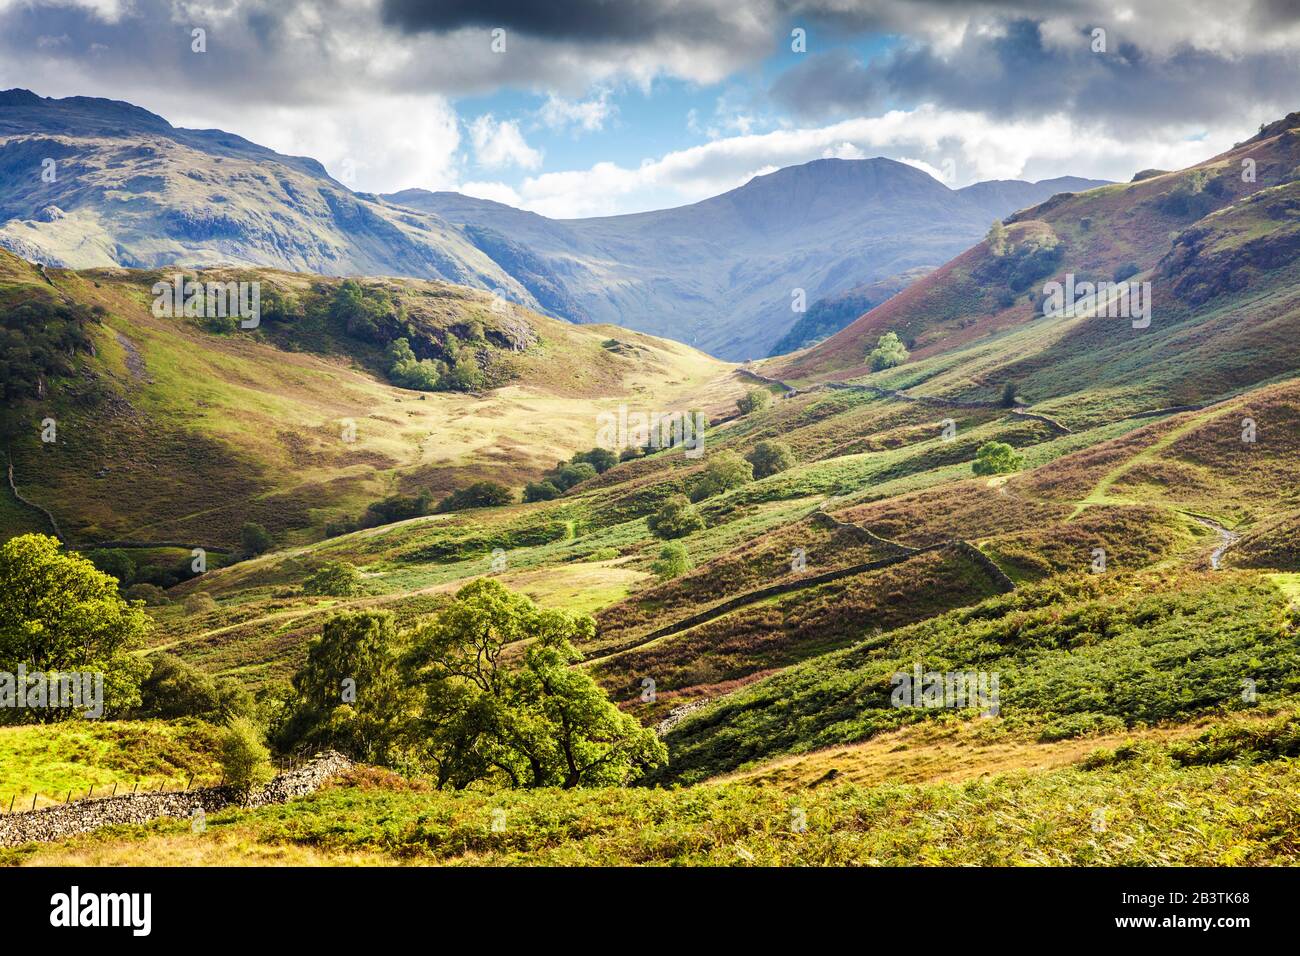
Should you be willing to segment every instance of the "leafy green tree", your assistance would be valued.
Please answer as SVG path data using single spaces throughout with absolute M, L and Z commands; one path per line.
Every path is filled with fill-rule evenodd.
M 369 504 L 361 522 L 366 528 L 422 516 L 428 513 L 432 496 L 425 490 L 416 495 L 395 494 Z
M 264 745 L 262 729 L 248 717 L 236 717 L 229 721 L 220 739 L 219 758 L 227 784 L 239 789 L 246 790 L 268 781 L 272 776 L 269 749 Z
M 994 220 L 986 236 L 990 251 L 994 256 L 1001 257 L 1007 252 L 1007 231 L 1001 220 Z
M 648 526 L 652 532 L 661 538 L 668 539 L 683 537 L 705 527 L 705 522 L 685 495 L 678 494 L 670 497 L 664 501 L 656 512 L 647 519 Z
M 563 492 L 551 482 L 546 480 L 539 482 L 532 482 L 525 485 L 523 496 L 524 502 L 535 502 L 552 500 L 559 497 Z
M 132 652 L 142 647 L 152 624 L 140 605 L 127 603 L 119 594 L 117 582 L 79 554 L 61 551 L 58 539 L 38 533 L 14 537 L 0 545 L 0 670 L 14 675 L 21 664 L 29 674 L 75 671 L 103 674 L 103 703 L 106 716 L 126 711 L 140 704 L 140 685 L 150 666 Z M 38 708 L 0 707 L 0 721 L 53 723 L 85 712 L 74 708 Z
M 302 588 L 304 594 L 319 596 L 349 597 L 365 593 L 365 583 L 359 570 L 349 562 L 341 561 L 329 561 L 304 580 Z
M 598 473 L 594 465 L 589 462 L 584 461 L 561 466 L 553 477 L 549 479 L 554 485 L 564 491 L 595 477 Z
M 284 747 L 305 744 L 315 747 L 333 746 L 359 759 L 382 763 L 392 761 L 402 747 L 402 738 L 414 702 L 397 666 L 402 649 L 392 615 L 385 611 L 336 614 L 324 623 L 321 636 L 310 644 L 305 664 L 292 679 L 295 697 L 285 724 L 275 731 L 275 738 Z
M 1001 402 L 1003 407 L 1014 408 L 1017 404 L 1018 386 L 1013 382 L 1006 382 L 1003 388 Z
M 479 366 L 472 348 L 458 348 L 451 353 L 452 359 L 442 380 L 442 388 L 457 391 L 478 391 L 486 386 L 486 376 Z
M 693 564 L 684 545 L 678 541 L 671 541 L 664 545 L 660 552 L 657 560 L 650 567 L 662 582 L 678 577 L 691 569 Z
M 765 389 L 752 389 L 737 401 L 737 410 L 742 415 L 747 415 L 765 409 L 771 402 L 771 394 Z
M 594 638 L 595 624 L 590 617 L 536 609 L 532 602 L 490 579 L 479 579 L 461 588 L 452 604 L 415 634 L 408 664 L 426 694 L 419 738 L 440 787 L 461 789 L 479 780 L 498 781 L 517 787 L 608 785 L 625 783 L 667 760 L 666 750 L 655 734 L 615 707 L 587 673 L 571 666 L 581 658 L 571 643 Z M 530 640 L 522 666 L 508 666 L 504 654 L 506 646 Z
M 576 464 L 585 462 L 591 464 L 597 473 L 603 473 L 618 464 L 619 458 L 614 452 L 608 449 L 596 447 L 589 451 L 576 454 L 571 458 L 571 463 Z
M 348 279 L 343 281 L 335 291 L 330 303 L 329 314 L 334 321 L 342 325 L 348 335 L 368 341 L 382 343 L 392 337 L 392 333 L 402 324 L 400 313 L 387 292 L 381 289 L 366 288 L 354 279 Z
M 254 522 L 247 522 L 242 525 L 240 530 L 242 551 L 249 556 L 256 556 L 268 551 L 273 547 L 274 542 L 269 532 L 262 526 Z
M 895 332 L 890 331 L 883 334 L 879 339 L 876 347 L 870 352 L 868 357 L 870 365 L 873 371 L 879 371 L 905 364 L 909 357 L 909 352 Z
M 136 572 L 136 565 L 129 555 L 121 549 L 109 549 L 91 553 L 89 557 L 93 564 L 100 570 L 112 576 L 118 580 L 120 588 L 125 589 L 135 580 Z
M 972 465 L 974 474 L 982 476 L 1012 473 L 1022 468 L 1024 458 L 1013 447 L 1006 443 L 991 441 L 981 446 Z
M 251 696 L 239 682 L 230 678 L 214 678 L 170 653 L 160 652 L 147 656 L 152 669 L 141 685 L 141 702 L 137 714 L 146 717 L 175 718 L 189 716 L 217 722 L 238 716 L 250 716 L 255 708 Z
M 491 507 L 514 503 L 516 494 L 510 489 L 498 482 L 486 480 L 476 482 L 447 496 L 439 505 L 437 510 L 442 513 L 465 509 Z
M 446 367 L 444 363 L 431 359 L 418 360 L 411 347 L 408 338 L 396 338 L 388 347 L 387 356 L 389 363 L 388 377 L 394 384 L 407 388 L 424 391 L 433 391 L 438 389 L 446 372 Z
M 752 481 L 754 477 L 754 466 L 735 451 L 725 450 L 711 456 L 693 490 L 691 498 L 697 502 L 742 486 Z
M 753 467 L 753 478 L 760 479 L 783 471 L 793 466 L 796 460 L 790 448 L 780 441 L 765 440 L 757 443 L 746 458 Z

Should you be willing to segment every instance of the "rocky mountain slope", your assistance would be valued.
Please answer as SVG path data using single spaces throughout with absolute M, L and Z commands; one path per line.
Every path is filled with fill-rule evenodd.
M 821 160 L 758 177 L 742 187 L 690 206 L 616 217 L 561 222 L 459 194 L 411 190 L 384 197 L 352 192 L 312 159 L 285 156 L 220 130 L 185 130 L 131 104 L 84 97 L 50 100 L 20 89 L 0 93 L 0 245 L 30 260 L 68 268 L 242 265 L 335 275 L 391 275 L 438 279 L 493 291 L 500 297 L 572 322 L 612 323 L 682 341 L 728 359 L 763 357 L 800 317 L 793 298 L 799 288 L 805 305 L 915 268 L 936 266 L 979 238 L 992 220 L 1061 192 L 1090 188 L 1097 182 L 1077 179 L 984 183 L 953 191 L 915 168 L 887 160 Z

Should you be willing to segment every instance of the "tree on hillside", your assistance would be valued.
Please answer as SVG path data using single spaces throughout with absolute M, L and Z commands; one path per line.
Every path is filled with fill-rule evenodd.
M 598 474 L 596 467 L 591 462 L 583 461 L 561 466 L 549 480 L 555 486 L 564 491 L 593 478 Z
M 986 236 L 990 251 L 994 256 L 1001 257 L 1007 252 L 1007 230 L 1001 220 L 994 220 Z
M 742 486 L 752 481 L 754 477 L 754 466 L 735 451 L 723 450 L 711 456 L 692 492 L 691 499 L 697 502 Z
M 1023 464 L 1024 459 L 1013 447 L 1005 443 L 993 441 L 982 445 L 972 466 L 974 474 L 984 476 L 1017 472 Z
M 38 533 L 17 536 L 0 545 L 0 672 L 16 674 L 21 665 L 28 673 L 102 672 L 104 714 L 116 714 L 140 704 L 140 685 L 151 666 L 133 653 L 142 646 L 152 624 L 140 605 L 129 604 L 119 594 L 117 582 L 78 554 L 61 551 L 58 539 Z M 54 722 L 84 713 L 88 709 L 0 706 L 0 722 Z
M 670 497 L 662 503 L 657 512 L 646 520 L 651 531 L 659 537 L 667 539 L 683 537 L 705 527 L 705 522 L 686 496 L 678 494 Z
M 218 722 L 237 716 L 249 716 L 254 710 L 252 698 L 236 679 L 225 677 L 215 678 L 172 654 L 159 651 L 148 656 L 151 669 L 141 686 L 141 704 L 132 716 L 171 718 L 190 716 Z
M 666 748 L 653 733 L 613 705 L 588 674 L 571 666 L 581 658 L 571 643 L 594 638 L 595 625 L 590 616 L 538 610 L 530 600 L 489 579 L 479 579 L 461 588 L 452 604 L 415 633 L 407 665 L 426 695 L 419 734 L 423 757 L 433 766 L 438 786 L 462 789 L 479 780 L 499 781 L 515 787 L 576 786 L 626 783 L 667 760 Z M 525 640 L 530 642 L 521 665 L 507 664 L 505 648 Z
M 779 441 L 765 440 L 757 443 L 746 458 L 752 465 L 754 479 L 761 479 L 785 470 L 795 464 L 794 454 L 788 446 Z
M 491 507 L 514 503 L 516 494 L 510 489 L 498 482 L 486 480 L 473 483 L 465 488 L 451 493 L 438 505 L 437 511 L 441 513 L 465 509 Z
M 570 459 L 571 463 L 576 464 L 585 462 L 591 464 L 597 473 L 603 473 L 618 464 L 619 458 L 612 450 L 598 447 L 589 451 L 576 454 Z
M 314 747 L 334 747 L 359 759 L 382 763 L 390 761 L 398 752 L 414 700 L 399 670 L 400 642 L 393 618 L 387 611 L 337 614 L 325 622 L 320 637 L 309 646 L 306 662 L 293 679 L 294 696 L 283 724 L 274 732 L 278 743 L 285 747 L 304 743 Z
M 549 480 L 539 482 L 531 482 L 525 485 L 523 496 L 523 502 L 533 502 L 553 500 L 561 495 L 561 490 Z
M 402 387 L 424 391 L 433 391 L 438 389 L 447 370 L 444 363 L 431 359 L 417 359 L 407 338 L 399 337 L 390 344 L 387 351 L 387 358 L 389 365 L 388 376 L 391 382 Z
M 365 593 L 365 583 L 359 570 L 349 562 L 341 561 L 328 561 L 303 581 L 302 589 L 304 594 L 320 596 L 347 597 L 359 595 Z
M 691 569 L 693 565 L 684 544 L 678 541 L 670 541 L 662 548 L 656 561 L 652 563 L 651 568 L 662 582 L 680 576 Z
M 254 522 L 246 522 L 241 527 L 240 533 L 242 549 L 245 555 L 252 557 L 265 553 L 273 547 L 274 542 L 269 532 L 262 526 Z
M 765 409 L 771 402 L 771 394 L 765 389 L 752 389 L 737 401 L 737 410 L 742 415 L 746 415 Z
M 897 334 L 893 330 L 885 333 L 880 337 L 876 346 L 868 355 L 869 364 L 873 371 L 879 371 L 905 364 L 909 357 L 909 353 Z
M 1013 382 L 1006 382 L 1003 388 L 1001 400 L 1003 407 L 1014 408 L 1018 403 L 1018 394 L 1019 388 L 1017 384 Z
M 236 717 L 229 721 L 221 737 L 219 755 L 224 779 L 228 785 L 245 790 L 268 781 L 272 776 L 269 752 L 263 741 L 263 731 L 254 721 L 246 717 Z

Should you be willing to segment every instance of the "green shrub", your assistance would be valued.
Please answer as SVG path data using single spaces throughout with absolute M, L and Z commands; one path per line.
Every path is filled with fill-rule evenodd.
M 466 509 L 492 507 L 513 503 L 515 499 L 513 491 L 496 481 L 479 481 L 448 495 L 439 505 L 437 510 L 442 513 Z
M 254 522 L 248 522 L 242 525 L 240 532 L 242 551 L 249 556 L 256 556 L 268 551 L 273 547 L 274 542 L 269 532 L 262 526 Z
M 879 339 L 875 348 L 869 353 L 868 359 L 872 371 L 880 371 L 904 364 L 909 359 L 909 352 L 895 332 L 890 331 L 883 334 Z
M 251 714 L 254 708 L 251 696 L 236 680 L 228 678 L 213 678 L 169 652 L 149 654 L 150 672 L 142 683 L 139 716 L 169 719 L 190 716 L 217 722 Z
M 794 454 L 788 446 L 781 442 L 766 440 L 757 443 L 746 459 L 752 466 L 752 478 L 761 479 L 786 470 L 795 464 Z
M 981 446 L 972 465 L 974 474 L 984 476 L 1013 473 L 1022 467 L 1024 459 L 1011 445 L 1001 442 L 991 441 Z
M 711 456 L 701 476 L 697 481 L 691 495 L 692 500 L 698 502 L 744 485 L 754 480 L 754 466 L 735 451 L 725 450 Z
M 229 721 L 221 737 L 219 757 L 226 783 L 239 789 L 248 789 L 268 781 L 273 776 L 270 759 L 270 753 L 263 741 L 263 733 L 256 723 L 247 717 L 235 717 Z
M 304 594 L 318 596 L 349 597 L 365 593 L 365 583 L 359 570 L 353 565 L 344 561 L 332 561 L 327 563 L 303 581 L 302 589 Z
M 565 465 L 558 470 L 551 482 L 562 491 L 566 491 L 575 486 L 597 476 L 597 469 L 590 462 L 579 462 Z
M 659 554 L 658 559 L 650 565 L 653 571 L 662 582 L 678 577 L 691 569 L 693 564 L 683 542 L 673 541 L 664 545 Z
M 523 496 L 523 502 L 535 502 L 552 500 L 559 497 L 563 492 L 550 481 L 541 481 L 539 482 L 531 482 L 525 485 Z
M 737 401 L 737 410 L 742 415 L 747 415 L 765 409 L 771 402 L 771 394 L 765 389 L 753 389 L 748 392 Z
M 651 531 L 659 537 L 667 539 L 683 537 L 705 527 L 704 521 L 686 496 L 678 494 L 670 497 L 662 504 L 656 513 L 646 520 Z

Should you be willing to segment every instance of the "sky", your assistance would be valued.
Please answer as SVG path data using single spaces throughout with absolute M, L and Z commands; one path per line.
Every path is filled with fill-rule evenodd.
M 318 158 L 334 177 L 358 191 L 389 192 L 412 187 L 454 190 L 561 218 L 609 215 L 680 205 L 715 195 L 775 169 L 816 159 L 884 156 L 921 167 L 954 188 L 989 179 L 1043 179 L 1065 174 L 1125 181 L 1140 169 L 1182 167 L 1224 150 L 1300 104 L 1300 4 L 1287 0 L 1059 0 L 1053 3 L 987 0 L 481 0 L 0 0 L 0 89 L 21 87 L 44 96 L 96 96 L 133 102 L 184 128 L 221 128 L 285 153 Z

